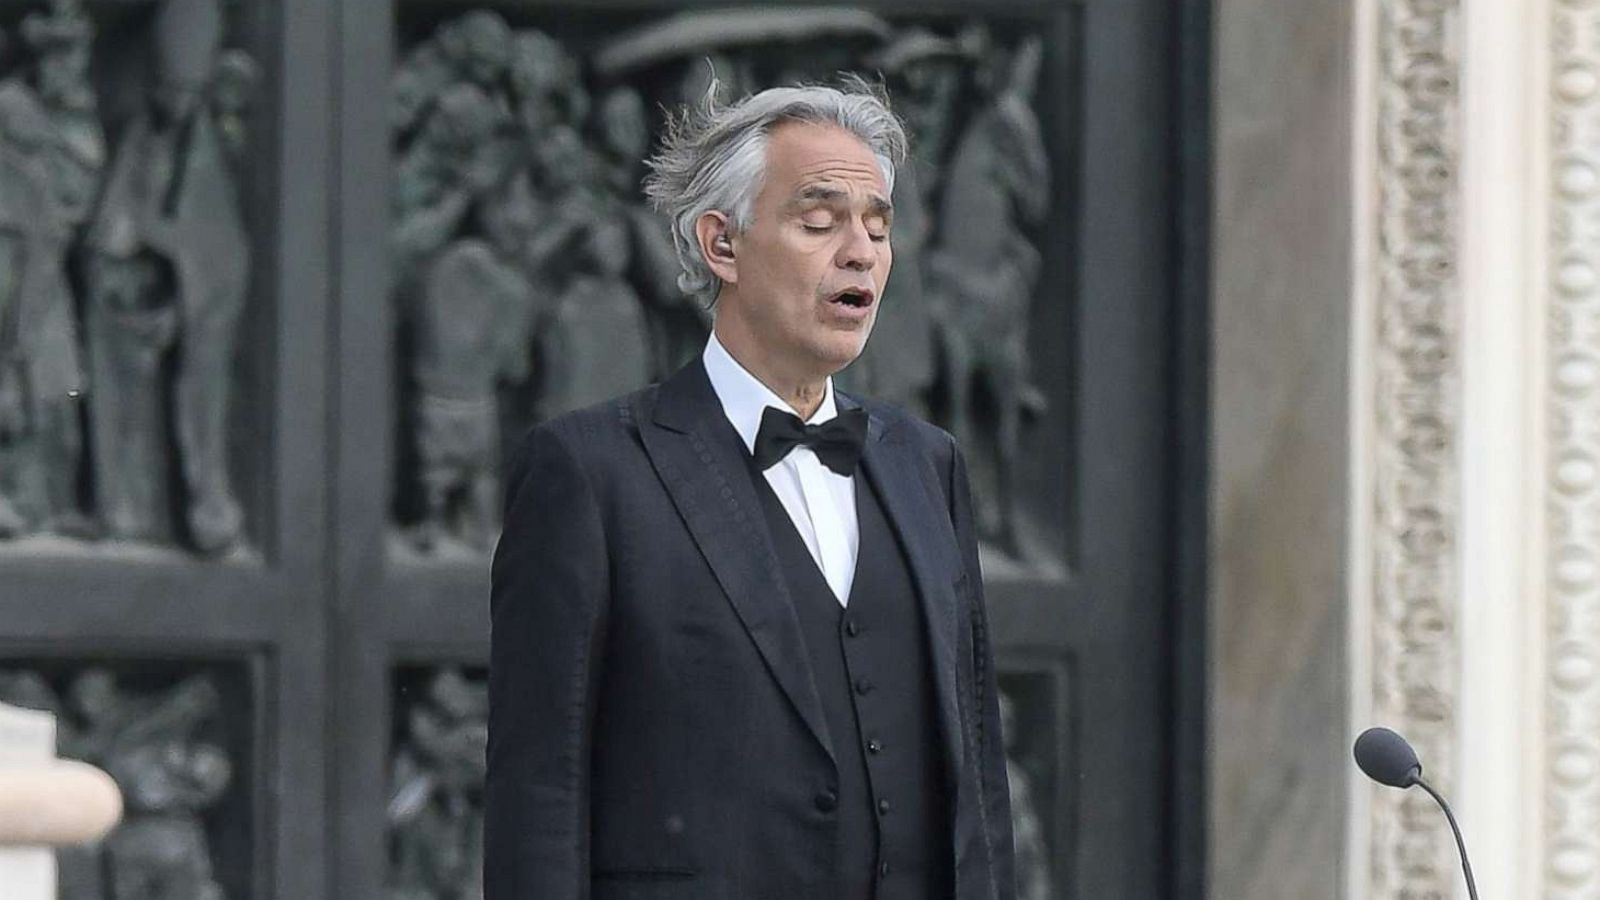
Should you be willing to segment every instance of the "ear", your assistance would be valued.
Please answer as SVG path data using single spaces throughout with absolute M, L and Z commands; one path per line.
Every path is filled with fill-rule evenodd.
M 737 269 L 735 243 L 731 222 L 726 214 L 720 211 L 709 210 L 700 216 L 696 223 L 696 236 L 700 251 L 709 268 L 722 282 L 730 284 L 737 283 Z

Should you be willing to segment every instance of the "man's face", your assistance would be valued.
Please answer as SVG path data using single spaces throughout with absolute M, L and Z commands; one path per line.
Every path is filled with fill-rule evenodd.
M 749 227 L 732 237 L 733 256 L 724 278 L 735 290 L 724 292 L 716 316 L 733 315 L 768 366 L 799 377 L 821 378 L 841 370 L 860 354 L 872 328 L 891 266 L 889 192 L 877 160 L 865 143 L 840 127 L 808 123 L 784 123 L 769 132 L 765 177 L 754 203 Z

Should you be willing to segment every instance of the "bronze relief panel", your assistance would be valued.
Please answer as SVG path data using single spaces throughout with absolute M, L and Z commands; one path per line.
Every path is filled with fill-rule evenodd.
M 1071 434 L 1040 424 L 1046 413 L 1068 405 L 1067 334 L 1040 333 L 1040 305 L 1065 306 L 1072 295 L 1067 215 L 1053 203 L 1070 126 L 1042 121 L 1040 110 L 1067 111 L 1072 90 L 1048 77 L 1074 49 L 1046 42 L 1055 20 L 894 16 L 842 8 L 736 8 L 676 14 L 485 8 L 441 14 L 436 6 L 405 4 L 398 9 L 396 67 L 391 83 L 392 221 L 398 425 L 390 556 L 411 561 L 471 560 L 489 551 L 498 533 L 501 461 L 523 431 L 537 421 L 649 384 L 695 356 L 704 344 L 712 314 L 678 289 L 676 252 L 666 221 L 646 206 L 640 188 L 643 165 L 668 108 L 702 98 L 714 74 L 726 99 L 784 82 L 825 81 L 851 71 L 882 82 L 911 132 L 914 156 L 895 179 L 894 273 L 867 351 L 838 378 L 842 387 L 909 407 L 954 432 L 968 453 L 990 572 L 1064 576 L 1066 469 L 1050 466 Z M 1042 348 L 1053 358 L 1042 376 L 1032 361 Z
M 258 64 L 247 50 L 249 23 L 237 0 L 170 0 L 91 7 L 79 0 L 51 0 L 0 18 L 7 51 L 0 59 L 0 414 L 0 541 L 23 551 L 57 551 L 85 543 L 91 553 L 144 545 L 179 547 L 208 556 L 248 555 L 254 518 L 240 494 L 233 447 L 256 428 L 241 424 L 240 379 L 255 374 L 263 353 L 239 346 L 253 291 L 252 235 L 241 187 L 253 164 L 251 123 L 263 86 Z

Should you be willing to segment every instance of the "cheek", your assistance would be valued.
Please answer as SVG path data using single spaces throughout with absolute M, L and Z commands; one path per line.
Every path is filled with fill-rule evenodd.
M 801 241 L 781 240 L 768 248 L 761 265 L 758 277 L 770 288 L 788 295 L 815 288 L 826 266 L 827 254 Z
M 831 268 L 831 256 L 828 252 L 809 251 L 803 254 L 797 254 L 786 262 L 782 274 L 784 288 L 789 302 L 799 307 L 810 308 L 828 280 Z

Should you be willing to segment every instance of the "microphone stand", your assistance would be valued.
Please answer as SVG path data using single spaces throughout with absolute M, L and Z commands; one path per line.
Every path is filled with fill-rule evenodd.
M 1479 900 L 1463 837 L 1456 820 L 1450 807 L 1443 797 L 1417 774 L 1414 778 L 1414 784 L 1420 787 L 1436 801 L 1443 811 L 1452 829 L 1461 859 L 1464 873 L 1471 900 Z

